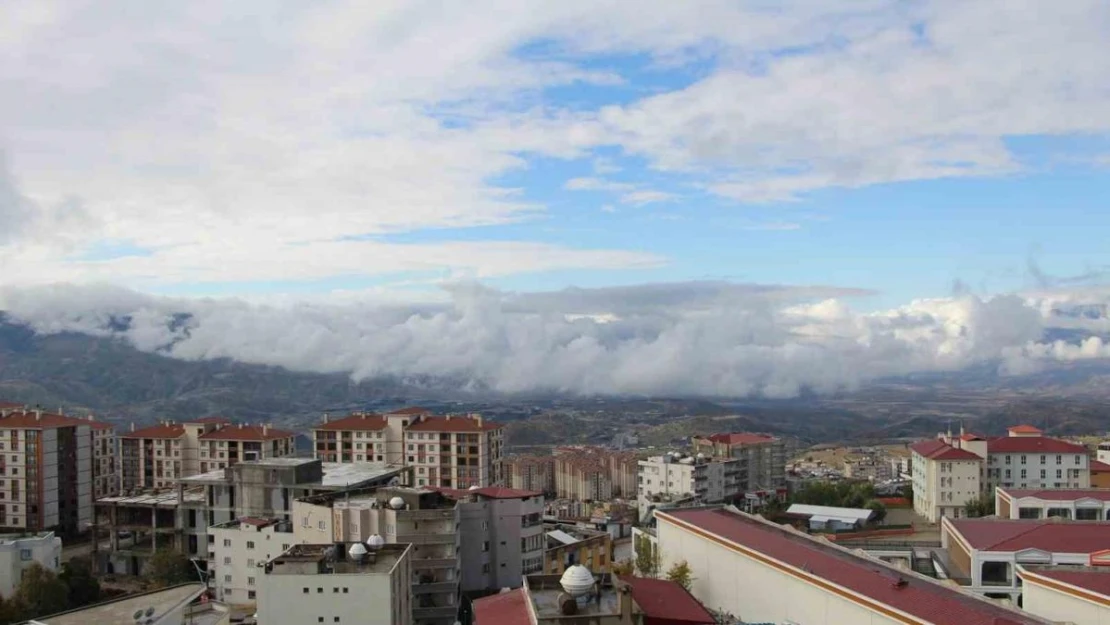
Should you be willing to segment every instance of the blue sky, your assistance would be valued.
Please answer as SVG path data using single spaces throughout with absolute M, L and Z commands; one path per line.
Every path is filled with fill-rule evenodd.
M 28 96 L 0 104 L 0 147 L 6 156 L 0 223 L 11 235 L 0 239 L 0 261 L 10 268 L 0 284 L 111 282 L 159 294 L 324 296 L 341 291 L 417 298 L 438 292 L 438 282 L 473 278 L 493 287 L 517 292 L 702 280 L 864 288 L 877 293 L 853 302 L 859 309 L 885 309 L 920 297 L 947 297 L 957 281 L 982 295 L 1053 286 L 1081 274 L 1097 284 L 1110 262 L 1105 233 L 1110 225 L 1110 95 L 1105 85 L 1110 53 L 1104 34 L 1110 13 L 1102 2 L 1079 1 L 1049 21 L 992 2 L 876 1 L 850 11 L 789 2 L 771 12 L 762 3 L 660 3 L 631 12 L 621 3 L 573 3 L 531 11 L 492 1 L 485 11 L 434 11 L 420 3 L 386 3 L 379 13 L 341 1 L 260 21 L 250 6 L 93 16 L 75 2 L 44 13 L 4 11 L 21 36 L 0 40 L 0 50 L 26 62 L 0 69 L 0 83 Z M 65 60 L 92 49 L 98 52 L 80 72 Z

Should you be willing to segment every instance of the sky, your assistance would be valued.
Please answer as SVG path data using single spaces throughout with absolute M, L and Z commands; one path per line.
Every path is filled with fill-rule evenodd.
M 514 317 L 503 327 L 483 315 L 495 352 L 529 315 L 570 315 L 570 336 L 592 336 L 607 359 L 641 330 L 618 312 L 623 297 L 652 302 L 650 343 L 693 315 L 683 296 L 730 318 L 768 309 L 766 324 L 791 328 L 776 349 L 796 344 L 792 306 L 818 306 L 852 318 L 853 333 L 891 316 L 949 311 L 965 330 L 969 314 L 1012 296 L 1044 323 L 1056 301 L 1100 303 L 1110 266 L 1110 37 L 1110 5 L 1101 0 L 861 0 L 846 2 L 740 0 L 474 1 L 114 3 L 111 11 L 87 2 L 0 0 L 0 94 L 0 135 L 0 308 L 47 329 L 40 302 L 64 302 L 88 320 L 124 301 L 149 311 L 250 308 L 255 317 L 323 306 L 338 318 L 346 308 L 408 307 L 396 323 L 437 318 L 431 307 L 448 307 L 442 331 L 454 338 L 475 300 Z M 310 369 L 467 376 L 465 361 L 385 367 L 366 348 L 332 361 L 259 354 L 247 345 L 230 356 Z M 739 365 L 753 356 L 734 354 L 711 366 L 737 369 L 719 383 L 681 382 L 675 390 L 762 389 L 781 363 L 754 375 Z M 974 358 L 998 358 L 1002 348 L 1044 355 L 1067 347 L 1030 347 L 1038 332 L 1026 329 Z M 539 386 L 590 391 L 640 389 L 641 384 L 554 379 Z M 955 366 L 929 342 L 926 368 Z M 507 359 L 474 379 L 498 387 Z M 754 340 L 744 334 L 723 347 L 750 348 Z M 311 331 L 339 333 L 335 318 Z

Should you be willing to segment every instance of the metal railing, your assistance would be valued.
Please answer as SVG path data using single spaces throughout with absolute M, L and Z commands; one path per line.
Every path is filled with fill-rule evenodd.
M 396 543 L 408 543 L 420 545 L 433 544 L 454 544 L 456 541 L 456 534 L 397 534 Z

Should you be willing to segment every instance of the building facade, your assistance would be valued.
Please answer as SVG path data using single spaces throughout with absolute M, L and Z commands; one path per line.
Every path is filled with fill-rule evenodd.
M 486 421 L 477 414 L 437 416 L 422 408 L 406 408 L 381 415 L 358 413 L 334 421 L 325 415 L 324 422 L 313 429 L 313 445 L 316 458 L 330 462 L 358 462 L 363 460 L 413 467 L 416 486 L 455 488 L 482 487 L 503 484 L 503 426 Z
M 387 545 L 377 548 L 361 547 L 366 555 L 352 556 L 350 550 L 351 544 L 328 543 L 319 545 L 295 545 L 288 551 L 264 564 L 259 570 L 257 612 L 259 624 L 276 623 L 360 625 L 412 625 L 412 609 L 413 601 L 411 581 L 410 545 Z
M 745 433 L 725 433 L 702 437 L 694 437 L 692 441 L 696 453 L 704 453 L 707 457 L 720 458 L 733 458 L 740 461 L 740 483 L 745 492 L 786 488 L 786 472 L 787 456 L 786 443 L 780 438 L 757 434 Z
M 21 581 L 23 571 L 36 563 L 47 570 L 56 572 L 59 568 L 62 551 L 62 540 L 52 532 L 43 532 L 35 534 L 0 535 L 0 595 L 6 599 L 12 598 Z
M 1023 581 L 1022 606 L 1026 611 L 1056 623 L 1071 623 L 1075 625 L 1103 625 L 1110 622 L 1110 571 L 1105 567 L 1071 567 L 1063 568 L 1053 567 L 1019 566 L 1016 574 Z
M 611 533 L 586 528 L 576 525 L 557 523 L 545 523 L 543 528 L 546 539 L 546 548 L 543 555 L 543 573 L 552 575 L 561 574 L 571 567 L 577 565 L 584 566 L 593 573 L 598 575 L 611 572 L 613 556 L 613 542 Z
M 993 493 L 994 487 L 1026 489 L 1081 489 L 1090 488 L 1090 460 L 1088 451 L 1084 446 L 1044 436 L 1040 430 L 1031 426 L 1024 425 L 1009 428 L 1007 437 L 995 438 L 987 441 L 987 458 L 984 485 L 986 492 Z
M 911 446 L 911 470 L 914 498 L 913 506 L 916 512 L 933 523 L 944 517 L 963 517 L 966 503 L 979 497 L 982 458 L 971 451 L 954 447 L 940 440 L 918 442 Z
M 533 491 L 539 491 L 553 497 L 556 493 L 554 460 L 554 456 L 519 455 L 506 459 L 504 463 L 505 469 L 506 485 L 510 488 Z
M 676 453 L 652 457 L 639 461 L 638 498 L 649 500 L 655 497 L 691 495 L 706 503 L 716 503 L 743 494 L 740 482 L 740 461 L 732 458 L 714 459 L 704 455 L 690 456 Z
M 1082 489 L 1071 489 L 1026 490 L 995 488 L 995 505 L 996 515 L 1004 519 L 1042 519 L 1055 518 L 1084 521 L 1110 521 L 1110 490 Z
M 491 487 L 456 493 L 459 518 L 460 547 L 461 590 L 465 592 L 518 587 L 524 575 L 542 572 L 544 563 L 545 542 L 543 522 L 544 502 L 543 492 Z
M 551 463 L 553 474 L 553 487 L 556 498 L 595 502 L 604 502 L 616 498 L 634 499 L 638 494 L 638 457 L 634 452 L 619 451 L 593 446 L 565 446 L 555 448 Z
M 239 605 L 256 603 L 262 567 L 268 562 L 284 553 L 295 544 L 290 523 L 283 520 L 246 517 L 237 520 L 208 527 L 213 557 L 208 566 L 208 575 L 215 589 L 216 599 L 226 603 Z

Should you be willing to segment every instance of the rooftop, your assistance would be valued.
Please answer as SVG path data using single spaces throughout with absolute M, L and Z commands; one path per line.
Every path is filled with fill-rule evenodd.
M 1014 552 L 1033 549 L 1055 553 L 1091 554 L 1110 548 L 1110 523 L 1077 521 L 1065 522 L 1050 520 L 1016 520 L 991 518 L 961 519 L 944 518 L 944 525 L 953 529 L 966 544 L 975 550 L 999 552 Z
M 1084 499 L 1095 500 L 1105 502 L 1110 502 L 1110 489 L 1007 489 L 999 487 L 998 489 L 1001 494 L 1012 499 L 1033 498 L 1049 501 L 1074 501 Z
M 539 575 L 524 576 L 524 588 L 525 596 L 530 599 L 535 611 L 537 620 L 559 618 L 564 616 L 559 603 L 559 597 L 565 593 L 560 583 L 561 575 Z M 617 590 L 612 584 L 608 575 L 601 576 L 600 593 L 596 594 L 591 593 L 578 600 L 577 616 L 601 616 L 620 614 L 620 596 Z
M 138 439 L 142 438 L 161 439 L 178 439 L 186 433 L 183 424 L 171 423 L 162 423 L 159 424 L 123 433 L 119 438 Z
M 474 601 L 472 605 L 474 614 L 474 625 L 532 625 L 528 607 L 528 599 L 523 588 L 520 588 L 481 598 Z
M 1019 566 L 1017 573 L 1026 582 L 1037 582 L 1046 579 L 1063 584 L 1072 589 L 1100 595 L 1104 601 L 1110 598 L 1110 571 L 1106 566 L 1083 567 L 1061 567 Z
M 227 440 L 250 441 L 265 441 L 296 437 L 296 432 L 274 428 L 267 425 L 238 424 L 236 425 L 228 425 L 204 434 L 199 437 L 200 440 Z
M 875 510 L 801 504 L 791 504 L 787 510 L 788 514 L 802 515 L 817 518 L 844 520 L 849 520 L 853 522 L 866 522 L 875 514 Z
M 926 441 L 922 441 L 909 446 L 912 451 L 926 458 L 934 460 L 970 460 L 979 461 L 983 459 L 971 451 L 956 448 L 938 439 Z
M 85 426 L 94 427 L 95 423 L 85 418 L 73 417 L 36 410 L 21 410 L 14 411 L 5 410 L 4 416 L 0 416 L 0 428 L 25 429 L 51 429 L 60 427 Z
M 422 415 L 419 419 L 409 424 L 406 429 L 407 431 L 444 432 L 454 432 L 458 433 L 469 432 L 480 432 L 497 430 L 503 428 L 503 425 L 486 421 L 479 415 L 452 415 L 440 416 Z
M 152 490 L 130 495 L 119 495 L 97 499 L 96 504 L 109 504 L 143 506 L 150 506 L 174 508 L 180 503 L 203 503 L 206 499 L 204 494 L 201 490 L 183 491 L 183 502 L 179 502 L 176 489 L 156 492 Z
M 1030 425 L 1026 424 L 1021 425 L 1013 426 L 1006 430 L 1011 433 L 1024 434 L 1041 434 L 1042 430 Z
M 155 591 L 129 595 L 107 602 L 96 604 L 50 616 L 38 617 L 34 620 L 45 625 L 86 625 L 90 623 L 107 625 L 136 623 L 134 616 L 138 612 L 152 609 L 151 618 L 157 619 L 189 603 L 207 589 L 202 583 L 187 583 Z
M 376 431 L 385 429 L 389 423 L 382 415 L 372 414 L 358 413 L 334 420 L 328 419 L 324 422 L 317 425 L 312 429 L 327 431 Z
M 35 532 L 13 533 L 0 534 L 0 544 L 17 542 L 23 540 L 39 540 L 53 538 L 55 533 L 51 531 L 44 531 L 42 532 Z
M 853 592 L 861 604 L 895 609 L 927 623 L 971 625 L 1017 625 L 1046 623 L 1037 617 L 999 605 L 908 571 L 897 569 L 880 561 L 859 555 L 830 543 L 737 511 L 720 508 L 696 508 L 681 510 L 655 511 L 658 522 L 671 524 L 714 540 L 726 541 L 725 547 L 741 553 L 750 552 L 788 567 L 790 574 L 815 584 L 830 583 Z
M 394 410 L 387 413 L 393 415 L 407 415 L 430 414 L 430 410 L 420 407 L 406 407 Z
M 677 583 L 667 580 L 628 576 L 617 578 L 630 586 L 633 599 L 645 617 L 662 620 L 670 625 L 688 624 L 693 625 L 715 625 L 717 621 L 690 593 Z
M 1091 472 L 1110 472 L 1110 464 L 1105 463 L 1097 460 L 1091 459 L 1089 468 Z
M 476 495 L 490 499 L 525 499 L 544 495 L 542 491 L 533 491 L 494 486 L 474 489 L 457 489 L 438 487 L 430 487 L 431 489 L 441 493 L 445 496 L 455 499 L 461 499 Z
M 410 548 L 410 544 L 386 544 L 363 558 L 361 562 L 353 561 L 348 552 L 353 543 L 342 545 L 343 549 L 341 554 L 337 548 L 340 544 L 306 544 L 294 545 L 286 552 L 268 562 L 265 567 L 267 575 L 352 575 L 389 574 Z
M 743 444 L 754 444 L 767 443 L 776 440 L 774 437 L 758 434 L 748 433 L 717 433 L 704 438 L 708 440 L 717 443 L 723 443 L 732 445 Z
M 312 486 L 322 489 L 340 489 L 391 476 L 403 472 L 406 468 L 380 463 L 337 463 L 321 462 L 323 474 L 321 481 L 300 484 L 296 486 Z M 256 466 L 279 468 L 284 467 L 295 467 L 320 461 L 309 458 L 280 457 L 249 461 L 242 461 L 234 465 L 243 467 Z M 219 469 L 179 479 L 180 483 L 197 485 L 206 484 L 222 484 L 228 481 L 228 469 Z
M 992 453 L 1067 454 L 1087 454 L 1087 449 L 1082 445 L 1071 443 L 1058 439 L 1040 436 L 1009 436 L 990 439 L 988 443 L 988 452 Z

